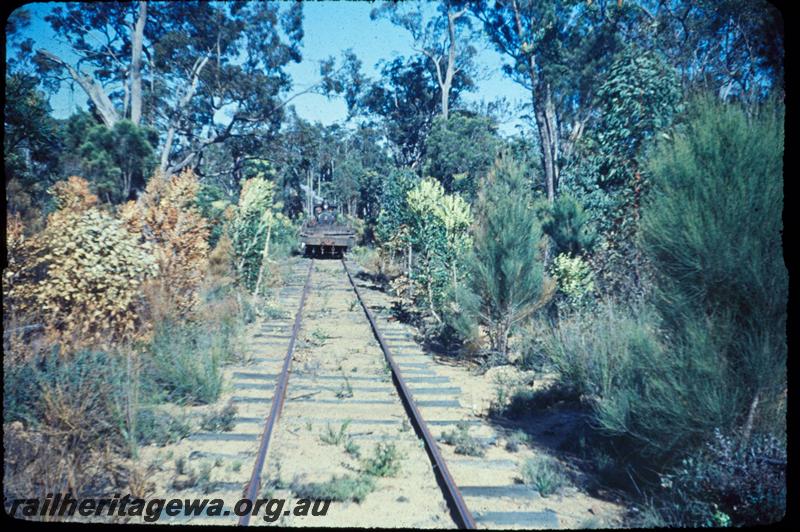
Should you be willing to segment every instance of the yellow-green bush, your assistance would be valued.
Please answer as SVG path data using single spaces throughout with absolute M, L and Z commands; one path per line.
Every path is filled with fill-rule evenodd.
M 248 291 L 257 292 L 263 279 L 265 263 L 270 254 L 270 246 L 277 233 L 286 234 L 294 231 L 291 221 L 280 212 L 282 205 L 274 200 L 274 182 L 260 176 L 246 180 L 243 184 L 238 204 L 229 222 L 229 233 L 236 256 L 236 267 L 238 278 Z
M 407 193 L 406 199 L 411 219 L 408 236 L 408 240 L 415 252 L 415 261 L 410 272 L 409 279 L 412 283 L 415 302 L 425 308 L 440 324 L 442 309 L 446 302 L 447 292 L 457 285 L 464 275 L 464 259 L 472 244 L 469 227 L 473 220 L 470 205 L 456 194 L 448 195 L 438 181 L 429 178 L 420 182 Z
M 577 305 L 586 302 L 591 296 L 595 289 L 593 273 L 588 263 L 579 256 L 573 257 L 567 254 L 560 254 L 554 260 L 552 268 L 554 276 L 557 281 L 558 289 L 566 296 L 567 300 L 570 304 Z

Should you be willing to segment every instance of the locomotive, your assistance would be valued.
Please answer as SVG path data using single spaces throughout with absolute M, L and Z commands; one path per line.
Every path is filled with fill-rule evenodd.
M 306 256 L 317 257 L 341 257 L 347 251 L 355 245 L 355 232 L 349 225 L 340 223 L 337 219 L 335 206 L 324 203 L 315 206 L 314 215 L 308 218 L 301 227 L 300 234 L 301 250 L 303 250 Z

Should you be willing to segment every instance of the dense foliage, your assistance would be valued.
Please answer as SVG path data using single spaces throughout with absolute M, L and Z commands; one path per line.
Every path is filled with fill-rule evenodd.
M 714 353 L 708 364 L 714 364 L 732 398 L 725 408 L 741 423 L 749 406 L 768 409 L 784 395 L 786 379 L 786 299 L 788 295 L 788 277 L 781 250 L 783 194 L 781 179 L 783 168 L 783 135 L 782 114 L 769 104 L 752 118 L 738 108 L 700 99 L 685 127 L 657 149 L 649 163 L 655 186 L 642 219 L 642 245 L 656 269 L 657 306 L 672 337 L 695 367 Z M 703 344 L 714 346 L 712 351 L 700 349 Z
M 466 262 L 466 252 L 470 249 L 471 239 L 468 230 L 472 222 L 470 206 L 459 195 L 448 195 L 437 181 L 429 179 L 420 182 L 407 193 L 406 200 L 410 216 L 408 225 L 407 242 L 415 253 L 416 259 L 409 272 L 409 278 L 413 284 L 414 298 L 420 301 L 437 322 L 442 323 L 441 311 L 447 292 L 455 289 L 461 280 Z
M 197 177 L 191 172 L 187 171 L 169 178 L 158 175 L 151 178 L 144 193 L 137 202 L 130 202 L 121 208 L 121 215 L 128 225 L 129 230 L 150 246 L 158 268 L 158 275 L 151 287 L 160 293 L 159 298 L 167 307 L 161 311 L 166 314 L 188 317 L 194 313 L 199 303 L 199 291 L 207 267 L 209 250 L 207 223 L 195 205 L 198 187 Z
M 438 180 L 447 192 L 459 192 L 471 200 L 476 196 L 480 177 L 488 171 L 494 161 L 500 141 L 491 118 L 483 116 L 469 116 L 457 113 L 445 120 L 441 117 L 436 118 L 427 139 L 427 158 L 423 173 Z

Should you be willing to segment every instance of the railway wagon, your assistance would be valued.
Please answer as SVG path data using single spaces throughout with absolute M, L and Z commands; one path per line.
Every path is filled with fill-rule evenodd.
M 355 231 L 349 225 L 338 222 L 332 209 L 322 210 L 318 209 L 314 216 L 306 220 L 300 230 L 301 249 L 306 256 L 319 257 L 339 257 L 354 246 L 356 237 Z

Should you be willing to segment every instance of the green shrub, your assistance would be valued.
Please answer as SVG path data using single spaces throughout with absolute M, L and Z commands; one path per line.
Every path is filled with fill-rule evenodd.
M 568 479 L 561 465 L 556 461 L 549 457 L 538 457 L 536 458 L 528 459 L 523 465 L 521 473 L 522 479 L 524 484 L 529 485 L 536 489 L 543 498 L 555 493 L 563 487 L 568 484 Z
M 542 237 L 541 229 L 534 216 L 529 189 L 522 167 L 508 156 L 499 157 L 492 170 L 483 182 L 476 205 L 476 218 L 473 253 L 467 263 L 471 265 L 468 280 L 456 294 L 455 300 L 458 308 L 452 314 L 462 316 L 454 326 L 462 328 L 465 337 L 475 336 L 470 327 L 464 328 L 466 316 L 486 329 L 492 351 L 505 358 L 508 353 L 508 339 L 511 329 L 527 318 L 546 301 L 549 297 L 539 245 Z
M 41 418 L 41 390 L 39 384 L 41 369 L 36 361 L 28 360 L 22 363 L 10 363 L 4 356 L 3 387 L 3 412 L 4 422 L 21 421 L 27 423 L 31 423 Z
M 407 195 L 407 203 L 411 217 L 408 223 L 408 241 L 413 249 L 414 261 L 408 275 L 412 289 L 411 294 L 416 305 L 430 314 L 435 320 L 437 329 L 443 324 L 442 312 L 448 303 L 448 297 L 453 288 L 463 280 L 465 269 L 465 259 L 472 244 L 469 228 L 472 223 L 471 205 L 457 194 L 446 194 L 440 183 L 432 178 L 419 182 Z
M 595 289 L 594 276 L 588 263 L 580 257 L 573 257 L 565 254 L 561 254 L 555 257 L 552 266 L 553 275 L 556 280 L 558 288 L 568 304 L 574 307 L 579 307 L 590 303 Z
M 147 363 L 150 367 L 148 373 L 155 392 L 163 391 L 167 399 L 180 403 L 197 404 L 207 404 L 217 400 L 222 388 L 222 376 L 220 364 L 226 351 L 221 343 L 225 341 L 213 331 L 197 325 L 166 323 L 159 324 L 156 328 Z
M 542 320 L 534 319 L 525 324 L 517 330 L 513 338 L 512 351 L 518 353 L 519 356 L 515 363 L 521 370 L 530 370 L 541 371 L 547 368 L 549 363 L 549 359 L 543 348 L 543 341 L 550 329 L 550 325 Z
M 111 436 L 118 442 L 121 434 L 118 430 L 125 424 L 124 403 L 131 380 L 123 358 L 116 354 L 111 354 L 101 351 L 79 351 L 69 358 L 64 358 L 55 350 L 38 360 L 31 360 L 19 365 L 7 366 L 4 378 L 4 422 L 18 420 L 35 425 L 46 423 L 58 425 L 60 409 L 65 413 L 71 409 L 82 412 L 80 424 L 86 431 L 101 439 Z M 57 400 L 63 400 L 62 404 L 57 404 Z
M 340 502 L 349 501 L 362 502 L 375 488 L 373 477 L 365 474 L 360 474 L 356 477 L 346 476 L 340 477 L 334 476 L 331 480 L 320 483 L 293 483 L 291 487 L 292 492 L 299 498 L 306 498 L 310 499 L 340 501 Z
M 626 310 L 607 303 L 592 314 L 585 312 L 564 316 L 544 344 L 562 383 L 574 388 L 592 408 L 594 426 L 615 444 L 607 448 L 622 458 L 631 478 L 650 478 L 677 465 L 678 460 L 713 439 L 714 430 L 741 431 L 744 437 L 759 431 L 782 433 L 785 421 L 780 415 L 786 392 L 786 316 L 787 276 L 781 253 L 781 159 L 783 138 L 779 116 L 762 112 L 750 119 L 737 107 L 704 100 L 690 115 L 685 127 L 656 149 L 649 160 L 654 189 L 643 211 L 641 242 L 655 272 L 657 291 L 653 307 L 645 306 Z
M 625 311 L 608 302 L 592 314 L 576 314 L 561 320 L 546 341 L 546 348 L 559 377 L 561 385 L 573 390 L 591 406 L 595 423 L 604 435 L 620 438 L 631 454 L 630 462 L 649 470 L 668 464 L 676 455 L 701 442 L 718 426 L 728 426 L 736 415 L 731 406 L 736 404 L 738 391 L 727 384 L 725 368 L 718 354 L 718 347 L 704 334 L 695 334 L 691 342 L 665 347 L 657 326 L 659 320 L 647 306 Z
M 502 404 L 498 403 L 495 409 L 495 412 L 512 419 L 519 419 L 536 410 L 536 404 L 537 392 L 533 390 L 525 388 L 518 388 L 511 391 L 508 397 L 507 403 Z
M 354 458 L 359 458 L 361 450 L 360 451 L 360 446 L 350 439 L 348 439 L 344 446 L 345 450 L 348 454 Z
M 441 441 L 450 445 L 455 445 L 455 453 L 471 456 L 483 457 L 486 451 L 485 447 L 480 441 L 469 435 L 469 424 L 458 422 L 455 430 L 444 432 L 441 437 Z
M 591 250 L 597 239 L 597 235 L 589 225 L 589 217 L 578 200 L 568 194 L 561 194 L 552 203 L 544 202 L 537 205 L 542 224 L 542 231 L 552 239 L 554 255 L 561 254 L 576 256 Z
M 407 201 L 407 193 L 415 187 L 419 179 L 412 171 L 403 169 L 393 169 L 383 181 L 383 188 L 381 196 L 381 210 L 378 216 L 375 232 L 377 239 L 383 243 L 389 242 L 399 231 L 403 225 L 409 224 L 411 217 Z
M 624 384 L 632 378 L 631 372 L 639 369 L 646 359 L 658 360 L 661 349 L 658 339 L 657 318 L 651 309 L 643 307 L 629 311 L 610 302 L 606 302 L 593 312 L 577 312 L 564 316 L 543 340 L 543 348 L 551 364 L 558 374 L 560 384 L 574 390 L 578 394 L 598 401 L 608 398 L 617 386 Z
M 393 443 L 385 443 L 381 442 L 376 447 L 372 457 L 366 459 L 363 464 L 364 472 L 369 475 L 377 477 L 394 476 L 399 471 L 401 456 Z
M 223 432 L 232 431 L 235 425 L 235 419 L 237 411 L 236 407 L 233 403 L 229 403 L 220 410 L 214 410 L 209 412 L 204 415 L 201 421 L 201 426 L 204 430 L 218 432 Z
M 144 445 L 152 443 L 160 446 L 175 443 L 188 436 L 191 431 L 191 426 L 186 420 L 152 408 L 140 409 L 137 414 L 135 427 L 137 443 Z
M 658 309 L 667 332 L 686 367 L 701 368 L 698 377 L 707 372 L 720 373 L 707 393 L 727 397 L 725 423 L 717 426 L 729 431 L 732 422 L 744 425 L 748 416 L 758 426 L 761 413 L 780 401 L 786 388 L 786 309 L 788 293 L 788 277 L 782 254 L 783 165 L 783 109 L 770 104 L 749 116 L 740 107 L 705 98 L 694 103 L 685 125 L 670 140 L 662 142 L 651 154 L 648 171 L 652 175 L 653 191 L 642 210 L 641 245 L 654 268 Z M 702 403 L 702 396 L 685 398 L 694 403 Z M 682 380 L 680 386 L 692 385 Z M 694 425 L 694 415 L 687 422 Z
M 516 430 L 508 435 L 506 443 L 506 450 L 511 452 L 515 452 L 519 451 L 520 447 L 526 445 L 530 440 L 528 434 L 520 430 Z
M 745 442 L 739 437 L 724 436 L 720 431 L 715 431 L 713 439 L 703 448 L 682 460 L 680 465 L 661 478 L 662 493 L 658 506 L 659 512 L 665 521 L 674 526 L 734 526 L 748 526 L 772 524 L 782 519 L 786 510 L 786 443 L 773 436 L 760 434 Z
M 348 439 L 347 430 L 352 420 L 347 420 L 342 423 L 338 430 L 333 428 L 330 424 L 327 424 L 326 429 L 320 436 L 320 439 L 323 443 L 331 445 L 339 445 Z

